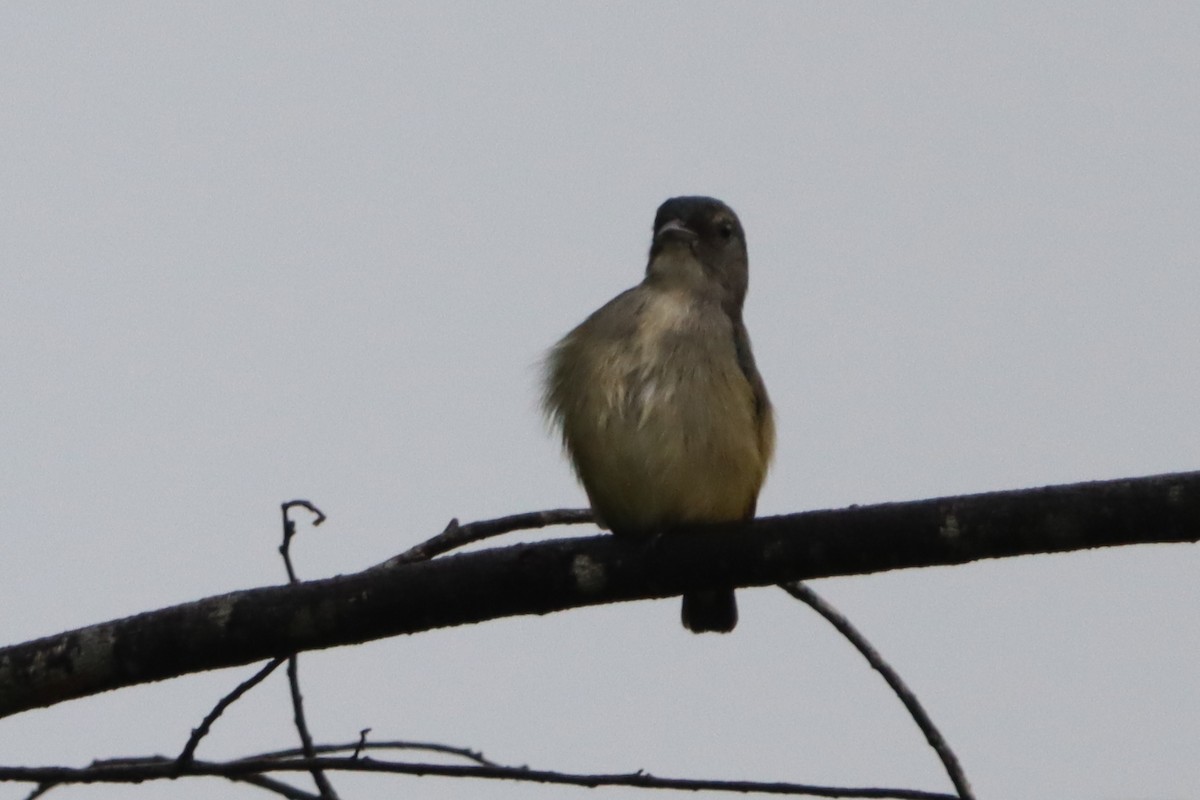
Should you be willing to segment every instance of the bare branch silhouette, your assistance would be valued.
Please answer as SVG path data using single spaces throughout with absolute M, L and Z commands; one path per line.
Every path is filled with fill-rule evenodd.
M 75 783 L 126 783 L 173 779 L 182 776 L 213 776 L 244 781 L 261 778 L 270 773 L 308 772 L 312 770 L 486 779 L 586 787 L 619 786 L 661 790 L 712 791 L 835 798 L 890 798 L 896 800 L 957 800 L 956 796 L 943 793 L 883 787 L 837 787 L 785 782 L 710 780 L 659 777 L 642 771 L 619 774 L 577 774 L 517 767 L 393 762 L 362 758 L 279 759 L 256 757 L 227 762 L 192 761 L 181 774 L 174 759 L 151 757 L 142 760 L 128 759 L 97 763 L 85 768 L 51 767 L 0 767 L 0 781 L 47 782 L 56 784 Z
M 115 620 L 0 649 L 0 716 L 134 684 L 390 636 L 520 614 L 542 614 L 580 606 L 672 596 L 718 586 L 761 586 L 814 578 L 968 562 L 980 559 L 1154 542 L 1194 542 L 1200 539 L 1200 472 L 847 508 L 759 519 L 747 524 L 710 526 L 640 544 L 606 536 L 553 540 L 484 550 L 284 586 L 246 590 Z

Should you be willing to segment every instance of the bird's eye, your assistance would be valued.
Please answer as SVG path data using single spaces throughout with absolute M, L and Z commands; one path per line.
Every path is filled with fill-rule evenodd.
M 732 237 L 735 231 L 735 227 L 731 221 L 725 220 L 718 223 L 718 234 L 724 239 L 728 239 Z

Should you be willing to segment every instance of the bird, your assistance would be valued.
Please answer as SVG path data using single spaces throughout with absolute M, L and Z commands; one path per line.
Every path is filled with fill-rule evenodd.
M 599 525 L 624 539 L 652 537 L 681 526 L 751 520 L 774 451 L 775 425 L 771 402 L 755 361 L 742 313 L 748 286 L 748 256 L 744 230 L 736 213 L 722 201 L 701 195 L 668 198 L 657 210 L 647 265 L 642 281 L 599 308 L 552 347 L 544 362 L 543 409 L 551 425 L 556 428 Z M 733 587 L 684 594 L 681 615 L 683 626 L 694 633 L 733 631 L 738 617 Z

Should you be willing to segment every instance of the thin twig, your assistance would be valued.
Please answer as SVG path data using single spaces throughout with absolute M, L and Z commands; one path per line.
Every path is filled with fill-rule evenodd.
M 248 775 L 239 777 L 229 776 L 228 780 L 253 785 L 275 793 L 290 800 L 321 800 L 320 795 L 305 791 L 278 780 L 262 775 Z
M 293 718 L 306 759 L 313 760 L 315 756 L 312 738 L 307 725 L 298 675 L 298 658 L 295 653 L 287 657 L 287 673 L 293 709 Z M 290 509 L 297 506 L 305 508 L 317 515 L 312 525 L 318 526 L 326 519 L 324 514 L 311 502 L 304 500 L 293 500 L 282 504 L 281 508 L 283 523 L 283 539 L 279 549 L 291 584 L 298 582 L 290 557 L 290 544 L 296 533 L 295 523 L 290 519 L 289 513 Z M 323 800 L 339 800 L 338 795 L 322 769 L 314 766 L 310 772 Z
M 283 528 L 283 539 L 279 549 L 291 584 L 298 582 L 290 557 L 290 543 L 296 533 L 295 522 L 290 519 L 289 512 L 293 507 L 302 507 L 313 513 L 316 517 L 312 523 L 314 527 L 318 526 L 326 520 L 325 515 L 312 502 L 302 499 L 298 499 L 282 503 L 281 508 Z
M 297 788 L 276 779 L 265 776 L 258 771 L 246 773 L 197 771 L 192 766 L 199 763 L 209 767 L 216 764 L 237 762 L 196 762 L 194 759 L 181 766 L 178 759 L 155 755 L 136 757 L 118 757 L 94 760 L 89 767 L 83 768 L 79 772 L 100 771 L 105 777 L 63 780 L 59 783 L 130 783 L 141 782 L 148 778 L 134 777 L 128 780 L 114 780 L 106 774 L 119 770 L 153 767 L 156 771 L 150 779 L 158 779 L 157 770 L 163 765 L 170 765 L 176 772 L 170 778 L 202 776 L 222 777 L 232 782 L 240 782 L 257 786 L 293 800 L 321 800 L 320 796 Z M 62 772 L 70 768 L 48 768 Z M 5 768 L 0 768 L 0 775 L 4 773 Z M 50 783 L 48 788 L 53 788 L 54 783 Z
M 556 525 L 593 523 L 594 517 L 590 509 L 557 509 L 538 512 L 522 513 L 499 518 L 460 525 L 457 519 L 452 519 L 441 533 L 378 565 L 372 569 L 385 569 L 403 564 L 426 560 L 460 547 L 517 530 L 536 529 Z
M 314 770 L 488 779 L 586 787 L 615 786 L 684 791 L 706 791 L 881 800 L 958 800 L 955 796 L 944 793 L 884 787 L 839 787 L 781 782 L 688 779 L 658 777 L 642 771 L 618 774 L 578 774 L 514 767 L 410 763 L 346 758 L 213 762 L 193 761 L 181 775 L 216 776 L 235 779 L 250 775 L 260 776 L 267 773 L 310 771 Z M 44 781 L 58 783 L 125 783 L 178 778 L 173 759 L 156 758 L 138 766 L 123 759 L 121 763 L 84 768 L 48 767 L 39 768 L 0 767 L 0 781 Z
M 295 654 L 288 658 L 288 677 L 294 714 L 294 723 L 298 733 L 306 760 L 315 760 L 314 746 L 307 724 L 303 707 L 303 699 L 300 691 L 298 675 L 298 658 Z M 320 793 L 322 800 L 338 800 L 338 796 L 324 772 L 319 766 L 314 766 L 310 771 Z
M 972 790 L 956 756 L 914 694 L 896 672 L 862 634 L 841 614 L 801 581 L 779 585 L 789 594 L 809 606 L 834 626 L 866 659 L 872 668 L 879 672 L 892 690 L 899 698 L 925 736 L 943 764 L 961 800 L 975 800 Z
M 220 700 L 192 733 L 177 760 L 182 765 L 193 760 L 195 751 L 202 738 L 208 734 L 213 724 L 230 705 L 235 702 L 249 690 L 260 683 L 276 669 L 285 659 L 275 658 L 262 667 L 257 673 L 237 686 L 234 690 Z
M 351 758 L 355 758 L 361 751 L 378 750 L 411 750 L 451 755 L 463 758 L 482 766 L 501 766 L 497 763 L 485 758 L 481 752 L 467 748 L 428 742 L 392 741 L 369 742 L 361 740 L 356 743 L 314 745 L 314 752 L 318 754 L 327 754 L 339 752 L 353 751 Z M 240 760 L 288 759 L 305 756 L 302 749 L 292 748 L 247 756 Z
M 351 757 L 353 759 L 359 758 L 367 743 L 367 737 L 372 729 L 368 727 L 361 730 L 359 740 L 354 748 Z

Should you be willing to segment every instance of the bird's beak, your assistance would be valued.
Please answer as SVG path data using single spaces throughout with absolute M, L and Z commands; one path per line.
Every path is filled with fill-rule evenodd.
M 697 234 L 677 219 L 672 219 L 663 224 L 655 233 L 655 243 L 663 243 L 672 239 L 688 242 L 694 241 L 697 237 Z

